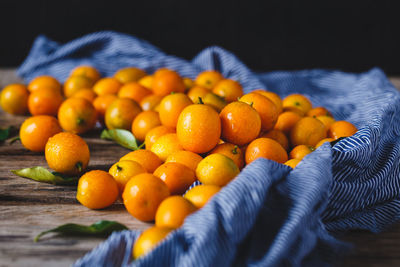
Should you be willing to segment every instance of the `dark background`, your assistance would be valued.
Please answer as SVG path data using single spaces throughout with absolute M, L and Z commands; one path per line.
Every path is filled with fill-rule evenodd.
M 400 74 L 400 26 L 398 9 L 393 5 L 395 1 L 341 1 L 330 4 L 326 1 L 210 1 L 109 1 L 105 2 L 93 1 L 19 1 L 0 0 L 0 66 L 18 66 L 26 56 L 35 37 L 40 33 L 60 42 L 66 42 L 90 32 L 104 30 L 113 30 L 131 34 L 147 40 L 168 53 L 189 59 L 205 47 L 212 45 L 219 45 L 233 52 L 251 68 L 258 71 L 264 71 L 286 69 L 325 68 L 356 72 L 364 71 L 375 66 L 381 67 L 389 74 Z

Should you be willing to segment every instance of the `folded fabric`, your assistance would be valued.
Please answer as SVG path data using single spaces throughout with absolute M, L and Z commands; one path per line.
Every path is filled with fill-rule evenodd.
M 119 67 L 136 66 L 151 72 L 160 67 L 172 68 L 184 76 L 194 78 L 201 70 L 214 69 L 221 71 L 224 76 L 240 81 L 246 93 L 261 87 L 273 91 L 283 97 L 291 93 L 300 93 L 309 97 L 314 105 L 327 107 L 337 120 L 348 120 L 357 126 L 359 130 L 355 135 L 339 141 L 332 147 L 327 143 L 303 159 L 295 169 L 264 159 L 259 159 L 244 168 L 237 178 L 225 187 L 203 208 L 186 219 L 184 225 L 171 234 L 149 254 L 135 261 L 131 257 L 132 246 L 140 232 L 134 230 L 115 233 L 104 242 L 76 262 L 74 266 L 232 266 L 252 265 L 256 266 L 297 265 L 323 266 L 332 263 L 345 245 L 332 237 L 331 233 L 355 229 L 366 229 L 377 233 L 399 219 L 400 209 L 400 94 L 392 85 L 381 70 L 376 69 L 360 74 L 350 74 L 337 71 L 313 70 L 290 72 L 254 73 L 232 54 L 219 47 L 206 48 L 190 61 L 168 55 L 146 42 L 131 36 L 113 32 L 97 32 L 64 44 L 59 44 L 43 36 L 37 38 L 28 57 L 18 70 L 19 75 L 28 81 L 38 75 L 48 74 L 64 81 L 73 68 L 84 63 L 97 67 L 104 76 L 111 76 Z

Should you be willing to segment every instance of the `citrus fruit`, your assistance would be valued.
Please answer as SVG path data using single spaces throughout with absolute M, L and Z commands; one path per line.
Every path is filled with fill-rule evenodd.
M 242 151 L 237 145 L 229 143 L 222 143 L 224 144 L 219 144 L 209 153 L 212 154 L 217 153 L 222 154 L 232 159 L 238 167 L 241 170 L 244 166 L 244 155 Z
M 313 117 L 324 116 L 328 116 L 332 117 L 332 114 L 324 107 L 317 107 L 313 108 L 306 113 L 306 116 Z
M 144 141 L 145 139 L 146 134 L 152 129 L 156 127 L 161 125 L 160 118 L 158 112 L 152 111 L 143 111 L 137 115 L 134 120 L 133 120 L 131 129 L 134 136 L 140 141 Z
M 95 108 L 98 115 L 98 117 L 101 122 L 104 122 L 104 119 L 107 108 L 109 107 L 114 100 L 118 99 L 118 97 L 116 95 L 112 94 L 105 94 L 107 95 L 98 96 L 94 99 L 93 104 L 93 105 Z
M 122 85 L 116 78 L 110 77 L 106 77 L 99 80 L 94 84 L 93 89 L 97 95 L 102 96 L 102 95 L 111 94 L 117 94 Z
M 197 167 L 196 171 L 196 175 L 199 181 L 204 184 L 211 185 L 223 186 L 227 184 L 234 178 L 238 175 L 240 171 L 238 167 L 232 159 L 224 155 L 217 153 L 211 154 L 200 161 Z
M 299 145 L 295 147 L 290 151 L 289 156 L 292 159 L 297 159 L 301 160 L 302 159 L 307 155 L 313 152 L 315 149 L 314 147 L 306 145 Z
M 331 138 L 325 138 L 321 140 L 316 144 L 315 148 L 316 147 L 317 148 L 324 144 L 326 142 L 332 142 L 336 140 L 337 139 Z
M 161 96 L 152 94 L 145 97 L 140 101 L 140 105 L 144 111 L 151 110 L 155 110 L 155 109 L 159 104 L 163 98 L 163 96 Z
M 294 126 L 302 117 L 298 113 L 290 111 L 285 111 L 279 115 L 276 123 L 274 127 L 274 129 L 275 129 L 279 130 L 288 135 Z
M 117 184 L 113 178 L 110 174 L 104 171 L 100 170 L 94 170 L 84 174 L 79 180 L 78 184 L 76 197 L 79 202 L 84 206 L 91 209 L 102 209 L 107 207 L 113 204 L 117 199 L 119 195 Z
M 175 129 L 162 125 L 155 127 L 147 132 L 146 134 L 144 143 L 147 150 L 151 150 L 151 148 L 158 138 L 166 134 L 171 133 L 175 133 Z
M 30 117 L 23 122 L 20 129 L 19 134 L 21 141 L 22 145 L 29 150 L 37 152 L 44 152 L 46 144 L 49 138 L 56 134 L 61 132 L 62 130 L 56 118 L 49 116 L 45 115 L 36 116 Z
M 123 192 L 122 196 L 124 204 L 129 213 L 134 217 L 142 221 L 151 221 L 155 219 L 157 209 L 162 201 L 169 196 L 169 192 L 168 188 L 164 182 L 160 179 L 152 174 L 147 173 L 143 173 L 135 176 L 130 179 L 127 183 Z
M 341 137 L 346 137 L 354 135 L 357 131 L 357 129 L 352 123 L 345 121 L 335 121 L 330 127 L 328 131 L 328 136 L 332 138 L 337 139 Z
M 161 123 L 166 126 L 173 128 L 175 128 L 177 124 L 178 118 L 183 109 L 189 105 L 193 104 L 190 98 L 186 95 L 182 93 L 174 93 L 176 94 L 171 94 L 164 97 L 160 103 L 158 111 L 159 111 Z
M 109 169 L 109 173 L 112 175 L 116 182 L 118 186 L 120 192 L 122 193 L 124 189 L 126 184 L 129 180 L 131 178 L 136 175 L 141 173 L 145 173 L 147 171 L 140 164 L 135 161 L 127 160 L 122 160 L 112 165 L 113 166 Z
M 190 201 L 191 202 L 198 208 L 202 208 L 216 193 L 218 193 L 221 188 L 219 186 L 213 185 L 199 185 L 190 189 L 185 193 L 184 197 Z
M 69 98 L 63 102 L 58 111 L 58 116 L 59 122 L 62 128 L 66 131 L 75 133 L 80 134 L 84 133 L 92 129 L 95 125 L 97 119 L 97 115 L 96 111 L 94 107 L 90 102 L 85 99 L 81 98 Z
M 309 117 L 304 117 L 295 124 L 291 131 L 290 136 L 291 143 L 295 146 L 305 144 L 303 145 L 308 145 L 314 147 L 321 140 L 327 137 L 327 131 L 323 123 L 315 118 Z
M 279 112 L 277 108 L 273 102 L 266 97 L 260 94 L 256 93 L 250 93 L 240 97 L 240 101 L 248 104 L 254 108 L 259 114 L 261 119 L 261 129 L 264 131 L 268 131 L 274 128 L 278 118 Z
M 289 108 L 299 110 L 304 116 L 309 111 L 312 109 L 312 104 L 310 100 L 306 97 L 304 95 L 298 94 L 291 94 L 283 99 L 282 104 L 283 104 L 283 108 Z
M 135 82 L 139 80 L 147 75 L 146 72 L 141 69 L 134 67 L 128 67 L 120 69 L 114 74 L 114 78 L 116 78 L 120 83 L 125 84 L 131 82 Z
M 151 95 L 152 91 L 143 86 L 136 82 L 130 82 L 123 85 L 118 92 L 118 97 L 121 98 L 129 98 L 136 101 L 138 103 L 142 101 L 145 97 Z
M 221 133 L 221 122 L 218 113 L 212 108 L 206 105 L 200 104 L 194 104 L 186 107 L 181 113 L 178 119 L 177 127 L 176 129 L 179 142 L 185 150 L 188 150 L 197 153 L 204 153 L 209 151 L 215 147 L 219 141 Z
M 75 175 L 81 173 L 87 166 L 90 158 L 90 154 L 89 149 L 86 143 L 82 138 L 75 134 L 67 132 L 61 132 L 49 138 L 46 144 L 45 149 L 45 157 L 48 164 L 50 168 L 57 172 L 63 173 L 69 175 Z
M 260 116 L 256 110 L 252 107 L 246 103 L 242 102 L 235 101 L 227 105 L 221 112 L 219 116 L 221 120 L 221 126 L 222 130 L 221 137 L 226 141 L 240 146 L 248 143 L 255 139 L 259 135 L 261 127 L 261 120 Z
M 0 103 L 3 110 L 11 114 L 18 115 L 22 115 L 28 112 L 28 101 L 29 93 L 25 85 L 21 84 L 10 84 L 4 88 L 1 92 L 0 97 Z
M 29 92 L 32 92 L 40 88 L 42 88 L 46 87 L 51 88 L 61 93 L 61 85 L 59 81 L 53 77 L 47 75 L 43 75 L 35 78 L 28 84 L 28 88 Z
M 301 160 L 299 159 L 290 159 L 283 164 L 286 165 L 294 169 Z
M 197 85 L 201 86 L 210 90 L 214 88 L 216 84 L 224 78 L 220 72 L 213 70 L 207 70 L 209 71 L 204 71 L 202 72 L 196 77 L 195 82 Z
M 131 130 L 132 123 L 136 116 L 142 111 L 140 106 L 134 100 L 127 98 L 119 98 L 115 100 L 107 107 L 105 115 L 105 123 L 108 129 L 122 129 Z
M 56 116 L 58 112 L 59 107 L 60 107 L 64 99 L 59 92 L 53 89 L 45 87 L 46 88 L 41 88 L 36 90 L 30 94 L 28 100 L 28 104 L 29 112 L 33 115 L 47 115 Z
M 246 150 L 245 157 L 246 164 L 249 164 L 255 160 L 259 158 L 266 158 L 275 161 L 279 163 L 285 163 L 288 159 L 287 153 L 283 147 L 276 141 L 272 139 L 268 138 L 258 138 L 251 142 L 248 146 Z
M 213 93 L 221 97 L 228 103 L 235 101 L 237 101 L 243 94 L 243 89 L 239 82 L 236 81 L 231 79 L 224 79 L 220 81 L 219 81 L 212 90 Z
M 200 99 L 196 102 L 194 103 L 203 103 L 206 105 L 208 105 L 215 109 L 218 113 L 227 105 L 227 102 L 221 97 L 213 93 L 207 93 L 204 97 Z
M 80 97 L 85 99 L 92 103 L 93 103 L 97 96 L 95 92 L 91 89 L 89 88 L 85 88 L 76 92 L 71 96 L 74 97 Z
M 199 155 L 195 153 L 190 151 L 180 150 L 169 155 L 166 160 L 165 162 L 175 162 L 184 165 L 189 168 L 193 171 L 195 172 L 198 164 L 203 158 Z
M 166 160 L 168 156 L 178 151 L 183 150 L 183 148 L 178 139 L 177 134 L 173 133 L 169 133 L 171 134 L 166 134 L 159 137 L 151 147 L 151 151 L 159 157 L 162 161 Z
M 78 66 L 71 71 L 70 76 L 84 76 L 89 78 L 94 82 L 98 81 L 101 77 L 101 76 L 97 69 L 92 66 L 84 65 L 80 65 L 82 66 Z
M 154 79 L 152 83 L 152 90 L 154 94 L 158 95 L 165 96 L 173 92 L 180 93 L 186 92 L 185 91 L 185 86 L 182 79 L 179 75 L 179 74 L 173 71 L 167 71 L 158 75 L 154 75 Z
M 187 199 L 181 196 L 170 196 L 162 201 L 157 210 L 155 218 L 155 225 L 158 227 L 162 227 L 179 228 L 184 222 L 185 218 L 197 210 L 196 206 L 195 206 Z
M 260 136 L 262 137 L 269 138 L 274 140 L 281 144 L 284 149 L 287 150 L 289 149 L 289 141 L 285 134 L 281 131 L 276 129 L 273 129 Z
M 145 76 L 138 81 L 138 83 L 147 88 L 150 89 L 152 88 L 154 78 L 153 75 L 147 75 Z
M 169 189 L 171 195 L 182 194 L 196 181 L 196 179 L 194 171 L 182 164 L 174 162 L 166 162 L 158 167 L 153 174 L 163 180 Z
M 142 165 L 146 170 L 147 172 L 152 173 L 162 164 L 162 162 L 158 156 L 152 152 L 148 150 L 139 149 L 134 151 L 130 152 L 121 158 L 120 161 L 125 160 L 130 160 L 135 161 Z
M 193 103 L 199 103 L 199 98 L 203 99 L 204 98 L 206 94 L 210 93 L 210 90 L 200 86 L 198 86 L 197 85 L 193 87 L 188 91 L 187 96 L 191 99 Z
M 318 116 L 315 118 L 322 122 L 325 126 L 326 129 L 329 129 L 331 125 L 335 122 L 335 119 L 333 117 L 324 115 L 322 116 Z
M 278 110 L 279 115 L 281 112 L 282 114 L 283 107 L 282 100 L 279 95 L 273 92 L 264 90 L 262 89 L 258 89 L 251 92 L 262 94 L 260 95 L 262 95 L 266 97 L 274 103 Z
M 134 246 L 133 247 L 133 258 L 136 259 L 150 252 L 157 245 L 172 231 L 173 231 L 173 228 L 161 227 L 154 226 L 147 229 L 143 232 L 141 234 L 135 242 Z
M 82 89 L 89 89 L 93 87 L 94 82 L 92 79 L 85 76 L 71 76 L 65 81 L 64 86 L 63 88 L 65 97 L 70 97 L 77 92 Z

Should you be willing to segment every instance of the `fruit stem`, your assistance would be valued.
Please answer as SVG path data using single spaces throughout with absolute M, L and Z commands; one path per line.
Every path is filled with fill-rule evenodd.
M 238 150 L 237 152 L 238 147 L 236 144 L 232 150 L 233 155 L 234 154 L 238 154 Z
M 117 167 L 116 165 L 117 171 L 122 171 L 122 166 L 121 168 L 118 164 Z
M 79 170 L 77 171 L 82 172 L 83 168 L 82 169 L 83 165 L 82 167 L 82 162 L 77 162 L 75 165 L 75 167 Z
M 201 97 L 198 97 L 199 101 L 199 104 L 204 104 L 204 103 Z
M 77 124 L 80 125 L 84 124 L 85 122 L 85 120 L 81 118 L 78 118 L 77 120 Z

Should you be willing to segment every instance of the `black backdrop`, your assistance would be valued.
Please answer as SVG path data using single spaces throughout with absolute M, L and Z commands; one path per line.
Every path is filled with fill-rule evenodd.
M 398 12 L 392 2 L 372 1 L 345 1 L 332 4 L 321 4 L 319 0 L 314 2 L 277 0 L 273 1 L 188 1 L 148 1 L 144 0 L 140 1 L 50 1 L 38 0 L 34 1 L 0 0 L 0 66 L 18 66 L 26 56 L 35 37 L 39 34 L 44 34 L 57 41 L 64 42 L 94 31 L 105 30 L 113 30 L 132 34 L 147 40 L 168 53 L 189 59 L 202 49 L 210 45 L 218 45 L 232 51 L 254 70 L 263 71 L 284 69 L 333 68 L 355 72 L 364 71 L 375 66 L 382 67 L 388 74 L 400 74 L 400 26 Z

